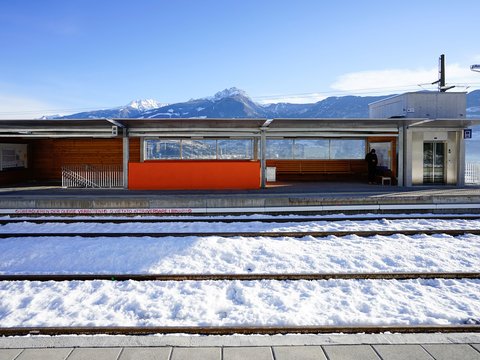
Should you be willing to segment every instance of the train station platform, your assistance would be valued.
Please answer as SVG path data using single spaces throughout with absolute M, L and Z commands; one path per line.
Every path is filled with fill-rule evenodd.
M 195 336 L 173 335 L 132 336 L 98 336 L 10 337 L 0 338 L 0 359 L 5 360 L 127 360 L 241 360 L 249 359 L 262 360 L 416 360 L 480 360 L 480 334 L 470 333 L 430 334 L 386 334 L 355 334 L 351 335 L 339 334 L 311 335 L 243 336 Z
M 257 213 L 277 213 L 300 212 L 331 213 L 345 212 L 376 213 L 407 211 L 432 212 L 480 212 L 480 186 L 453 187 L 449 186 L 428 186 L 402 187 L 387 185 L 372 185 L 361 183 L 324 182 L 320 183 L 298 182 L 300 183 L 271 183 L 264 189 L 253 190 L 181 191 L 153 191 L 114 189 L 67 189 L 56 186 L 32 186 L 0 188 L 0 214 L 64 214 L 105 215 L 122 213 L 126 215 L 141 214 L 161 215 L 170 214 L 200 214 Z

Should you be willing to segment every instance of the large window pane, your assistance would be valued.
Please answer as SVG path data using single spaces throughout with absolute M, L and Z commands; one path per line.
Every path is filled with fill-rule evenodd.
M 182 140 L 182 159 L 216 159 L 216 140 Z
M 266 140 L 266 159 L 293 159 L 293 139 L 283 139 L 279 140 Z
M 164 140 L 150 139 L 145 141 L 145 159 L 149 160 L 160 159 L 180 159 L 180 140 Z
M 330 159 L 364 159 L 365 155 L 365 140 L 345 139 L 330 139 Z
M 329 139 L 295 139 L 294 152 L 295 159 L 329 159 Z
M 238 140 L 217 140 L 217 146 L 218 150 L 217 159 L 251 159 L 253 152 L 253 145 L 252 140 L 244 140 L 240 139 Z

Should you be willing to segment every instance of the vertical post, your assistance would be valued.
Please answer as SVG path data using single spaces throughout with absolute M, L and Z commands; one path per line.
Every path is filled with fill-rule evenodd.
M 439 60 L 439 86 L 438 84 L 439 90 L 440 92 L 444 92 L 446 91 L 445 88 L 446 83 L 445 82 L 445 55 L 443 54 L 441 54 Z
M 398 129 L 398 143 L 397 147 L 398 151 L 397 164 L 397 174 L 398 186 L 404 186 L 404 155 L 405 151 L 404 146 L 405 146 L 404 139 L 404 131 L 405 133 L 404 125 L 400 125 Z
M 258 160 L 259 158 L 259 142 L 257 137 L 253 138 L 253 158 L 254 160 Z
M 128 130 L 127 128 L 123 128 L 123 188 L 128 189 L 128 173 L 129 153 L 129 141 Z
M 404 157 L 404 185 L 409 187 L 413 185 L 412 177 L 412 173 L 413 161 L 412 157 L 413 149 L 413 144 L 412 131 L 405 125 L 404 132 L 404 143 L 403 141 L 404 154 L 403 159 Z
M 461 131 L 457 132 L 458 155 L 457 160 L 458 158 L 457 169 L 457 186 L 464 186 L 465 184 L 465 170 L 466 166 L 465 161 L 466 163 L 465 154 L 465 144 L 463 128 Z
M 260 161 L 261 167 L 260 169 L 261 173 L 261 188 L 265 188 L 266 186 L 266 130 L 265 128 L 261 128 L 260 146 L 261 150 L 261 157 Z

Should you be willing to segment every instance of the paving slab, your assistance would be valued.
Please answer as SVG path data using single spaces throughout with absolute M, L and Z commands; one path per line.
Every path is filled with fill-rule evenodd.
M 272 351 L 270 347 L 233 347 L 229 348 L 223 348 L 223 360 L 243 360 L 247 359 L 264 360 L 273 360 L 273 356 Z
M 286 346 L 282 347 L 274 347 L 273 350 L 275 360 L 293 360 L 291 359 L 300 360 L 327 360 L 325 354 L 320 346 Z
M 16 358 L 23 350 L 21 349 L 0 349 L 0 360 L 12 360 Z
M 426 351 L 422 346 L 418 345 L 373 345 L 374 348 L 383 360 L 431 360 L 433 359 Z
M 329 360 L 381 360 L 370 345 L 346 345 L 348 346 L 339 345 L 337 346 L 324 346 L 323 348 L 327 355 Z
M 437 360 L 480 360 L 480 353 L 468 344 L 439 344 L 437 345 L 424 345 L 424 348 Z
M 65 360 L 69 355 L 73 349 L 69 348 L 53 348 L 49 349 L 27 349 L 22 352 L 15 360 Z
M 439 333 L 431 334 L 420 333 L 416 334 L 302 334 L 296 334 L 269 336 L 260 335 L 200 336 L 170 335 L 135 336 L 82 335 L 76 336 L 42 336 L 38 337 L 32 336 L 0 337 L 0 349 L 54 348 L 78 348 L 85 347 L 106 348 L 121 347 L 125 348 L 136 347 L 176 347 L 180 348 L 195 347 L 203 348 L 208 347 L 239 347 L 243 346 L 252 347 L 264 346 L 269 347 L 298 346 L 348 345 L 369 344 L 373 345 L 396 344 L 409 344 L 413 345 L 426 344 L 480 344 L 480 333 Z
M 162 347 L 160 348 L 124 348 L 118 360 L 169 360 L 170 355 L 172 348 L 168 347 Z
M 222 356 L 221 348 L 173 348 L 172 353 L 170 360 L 221 360 Z
M 472 345 L 476 350 L 480 352 L 480 344 L 472 344 Z
M 120 348 L 77 348 L 71 353 L 67 360 L 90 360 L 94 359 L 97 360 L 117 360 L 119 356 L 122 349 Z

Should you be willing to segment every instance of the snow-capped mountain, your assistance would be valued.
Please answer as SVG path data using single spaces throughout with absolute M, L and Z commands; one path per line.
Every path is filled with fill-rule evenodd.
M 131 102 L 125 107 L 133 109 L 140 111 L 147 111 L 153 109 L 162 107 L 168 105 L 168 104 L 158 102 L 158 101 L 151 99 L 139 99 Z
M 235 87 L 231 87 L 233 88 L 225 89 L 223 90 L 218 92 L 212 97 L 207 99 L 214 101 L 219 101 L 225 98 L 227 98 L 237 96 L 248 98 L 249 97 L 246 92 L 242 90 Z
M 191 100 L 187 102 L 168 105 L 160 108 L 147 111 L 143 114 L 142 118 L 246 118 L 265 117 L 269 115 L 262 106 L 256 103 L 242 90 L 233 87 L 216 93 L 215 96 Z
M 368 118 L 369 114 L 368 107 L 369 103 L 383 99 L 390 96 L 354 96 L 330 97 L 313 104 L 297 104 L 283 103 L 264 105 L 254 102 L 245 91 L 234 87 L 217 92 L 212 96 L 169 105 L 160 103 L 154 100 L 136 100 L 123 107 L 79 113 L 61 117 L 55 117 L 49 116 L 48 118 L 78 119 L 83 118 Z M 480 90 L 476 90 L 467 94 L 467 118 L 480 118 Z
M 50 117 L 48 118 L 72 119 L 95 118 L 133 118 L 142 117 L 143 113 L 152 109 L 161 107 L 167 105 L 152 99 L 147 99 L 143 100 L 135 100 L 124 106 L 119 107 L 110 109 L 90 111 L 88 112 L 83 112 L 65 116 Z

